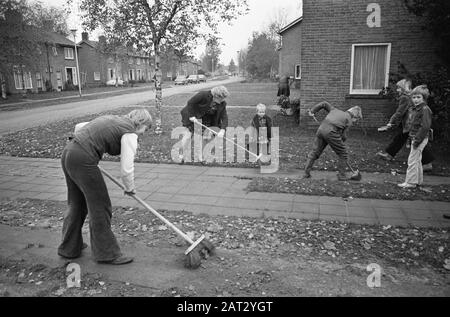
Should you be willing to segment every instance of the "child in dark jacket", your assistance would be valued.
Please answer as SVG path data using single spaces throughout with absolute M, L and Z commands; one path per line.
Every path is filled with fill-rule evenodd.
M 257 153 L 259 156 L 259 150 L 260 146 L 267 146 L 267 154 L 269 154 L 270 143 L 271 137 L 272 119 L 266 114 L 266 106 L 261 103 L 256 106 L 257 110 L 257 114 L 253 117 L 252 122 L 252 127 L 254 128 L 254 132 L 252 137 L 252 141 L 257 143 Z M 260 134 L 260 127 L 266 128 L 266 134 Z
M 408 160 L 408 167 L 404 183 L 398 185 L 399 187 L 406 188 L 413 188 L 423 183 L 422 152 L 428 142 L 428 139 L 431 127 L 432 115 L 431 109 L 427 106 L 426 101 L 429 96 L 429 91 L 425 84 L 412 89 L 411 96 L 413 104 L 410 110 L 406 124 L 409 128 L 409 139 L 411 143 L 411 148 Z

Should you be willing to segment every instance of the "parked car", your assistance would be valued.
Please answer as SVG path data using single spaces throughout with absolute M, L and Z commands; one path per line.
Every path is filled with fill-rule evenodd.
M 175 85 L 185 85 L 189 82 L 188 81 L 185 75 L 181 75 L 177 76 L 174 82 Z
M 108 86 L 115 86 L 116 84 L 116 79 L 112 79 L 106 82 L 107 87 Z M 118 79 L 117 81 L 117 85 L 119 86 L 123 86 L 124 85 L 124 81 L 122 79 Z
M 200 81 L 198 76 L 200 75 L 189 75 L 187 79 L 188 83 L 199 83 Z
M 202 74 L 199 74 L 198 76 L 199 82 L 206 82 L 206 76 Z

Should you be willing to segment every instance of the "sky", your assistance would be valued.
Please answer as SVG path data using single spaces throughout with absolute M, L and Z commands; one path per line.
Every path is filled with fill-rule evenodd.
M 262 31 L 267 27 L 270 22 L 274 20 L 277 12 L 284 11 L 288 23 L 300 17 L 302 13 L 300 4 L 302 0 L 248 0 L 250 12 L 245 15 L 241 16 L 229 23 L 224 23 L 219 26 L 219 35 L 222 39 L 222 53 L 220 57 L 220 62 L 227 66 L 232 59 L 237 62 L 238 51 L 247 47 L 249 39 L 255 31 Z M 77 36 L 77 41 L 81 40 L 81 23 L 76 11 L 76 5 L 79 0 L 73 0 L 73 11 L 68 20 L 69 29 L 75 28 L 78 29 Z M 67 0 L 44 0 L 43 3 L 53 6 L 65 6 Z M 205 51 L 204 45 L 200 45 L 195 51 L 196 57 L 199 57 L 201 53 Z M 93 32 L 89 38 L 96 40 L 99 33 Z

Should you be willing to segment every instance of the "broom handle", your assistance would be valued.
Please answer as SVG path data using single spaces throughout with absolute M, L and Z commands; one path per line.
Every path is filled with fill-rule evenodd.
M 137 195 L 133 194 L 134 195 L 129 195 L 131 196 L 148 210 L 162 221 L 171 228 L 184 239 L 192 245 L 194 242 L 191 238 L 166 219 L 154 209 L 139 197 Z M 109 173 L 99 166 L 98 166 L 101 172 L 117 185 L 123 190 L 125 191 L 125 187 L 113 176 Z
M 225 137 L 223 137 L 223 138 L 237 146 L 256 157 L 258 160 L 261 156 L 261 154 L 259 155 L 254 154 L 256 153 L 251 152 L 245 148 L 234 142 L 234 140 L 229 139 Z M 216 135 L 218 134 L 218 133 L 208 127 L 197 121 L 198 124 L 212 132 Z

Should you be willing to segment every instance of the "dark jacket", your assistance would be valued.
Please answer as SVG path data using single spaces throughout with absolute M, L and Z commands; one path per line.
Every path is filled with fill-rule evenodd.
M 220 104 L 215 104 L 213 101 L 213 97 L 210 91 L 200 91 L 195 95 L 188 101 L 186 106 L 181 110 L 182 120 L 183 126 L 189 126 L 193 123 L 188 119 L 191 117 L 195 117 L 198 119 L 203 119 L 205 125 L 210 126 L 215 126 L 221 129 L 226 129 L 228 125 L 228 117 L 226 109 L 226 102 L 224 101 Z
M 349 112 L 338 109 L 331 105 L 327 102 L 322 102 L 311 108 L 311 112 L 314 114 L 323 109 L 324 109 L 329 113 L 326 117 L 322 122 L 318 129 L 318 134 L 326 135 L 332 132 L 337 132 L 341 134 L 344 141 L 345 141 L 346 137 L 345 133 L 348 127 L 352 125 L 351 115 Z
M 285 95 L 283 96 L 289 97 L 290 95 L 290 90 L 289 77 L 287 76 L 282 76 L 279 80 L 278 87 L 278 89 L 277 96 Z
M 393 125 L 394 126 L 399 126 L 401 122 L 403 133 L 409 132 L 408 131 L 407 121 L 408 117 L 408 109 L 413 105 L 410 96 L 403 94 L 399 96 L 398 106 L 396 112 L 394 113 L 390 119 L 389 123 Z
M 255 115 L 252 121 L 252 125 L 256 130 L 257 136 L 259 136 L 259 128 L 262 127 L 267 127 L 267 138 L 270 142 L 271 139 L 271 136 L 272 120 L 269 116 L 265 115 L 261 118 L 267 123 L 263 126 L 261 126 L 260 122 L 259 115 Z
M 410 126 L 409 135 L 411 139 L 414 146 L 418 146 L 422 143 L 424 139 L 428 137 L 431 126 L 432 120 L 432 112 L 430 108 L 424 103 L 419 104 L 419 105 L 411 107 L 411 115 L 407 124 Z

